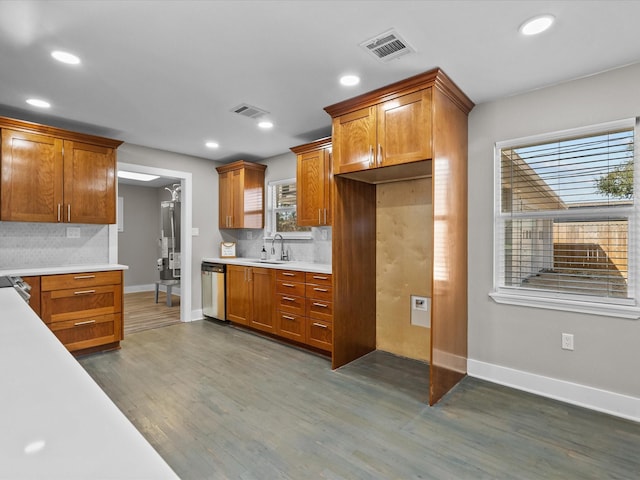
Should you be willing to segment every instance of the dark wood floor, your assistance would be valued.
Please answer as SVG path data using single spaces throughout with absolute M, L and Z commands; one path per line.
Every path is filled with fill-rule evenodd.
M 426 406 L 428 370 L 424 364 L 377 351 L 334 372 L 327 359 L 234 328 L 206 321 L 199 321 L 149 330 L 127 336 L 120 351 L 86 356 L 79 361 L 182 479 L 331 479 L 637 479 L 640 472 L 640 424 L 466 377 L 443 401 L 433 407 Z

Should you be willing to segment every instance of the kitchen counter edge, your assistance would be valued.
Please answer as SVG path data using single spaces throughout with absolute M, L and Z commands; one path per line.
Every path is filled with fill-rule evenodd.
M 21 268 L 6 268 L 0 269 L 0 276 L 36 276 L 62 274 L 91 272 L 121 270 L 127 270 L 129 266 L 118 264 L 87 264 L 85 265 L 75 265 L 57 266 L 43 267 Z
M 282 270 L 290 270 L 317 273 L 332 274 L 332 266 L 327 264 L 320 264 L 308 262 L 301 262 L 293 261 L 281 263 L 275 263 L 261 262 L 257 259 L 237 257 L 235 258 L 202 258 L 202 262 L 207 262 L 234 265 L 249 266 Z

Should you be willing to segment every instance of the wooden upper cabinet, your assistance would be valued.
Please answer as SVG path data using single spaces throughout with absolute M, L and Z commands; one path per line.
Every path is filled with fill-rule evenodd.
M 332 181 L 331 158 L 331 138 L 328 137 L 309 144 L 291 148 L 293 152 L 297 154 L 297 225 L 302 226 L 320 226 L 331 225 L 331 193 Z
M 426 89 L 396 98 L 377 105 L 377 130 L 376 165 L 380 167 L 403 164 L 432 158 L 432 88 Z
M 335 162 L 334 173 L 341 174 L 431 159 L 432 155 L 431 102 L 431 87 L 408 94 L 401 95 L 377 104 L 339 115 L 333 119 L 333 146 Z
M 264 182 L 266 166 L 244 161 L 239 161 L 216 168 L 219 175 L 219 228 L 264 228 Z
M 0 198 L 1 206 L 0 218 L 5 221 L 42 222 L 56 222 L 63 202 L 63 141 L 53 137 L 4 129 L 1 130 L 2 138 L 1 161 L 2 165 Z
M 64 203 L 66 204 L 65 221 L 73 223 L 98 224 L 116 224 L 116 160 L 114 150 L 106 147 L 71 141 L 64 141 Z
M 374 168 L 376 140 L 376 110 L 373 106 L 344 114 L 333 119 L 332 125 L 333 151 L 335 162 L 333 169 L 334 174 L 346 173 Z
M 42 222 L 59 222 L 93 224 L 111 224 L 116 222 L 116 148 L 123 142 L 0 117 L 0 125 L 2 141 L 1 148 L 0 220 L 7 221 Z

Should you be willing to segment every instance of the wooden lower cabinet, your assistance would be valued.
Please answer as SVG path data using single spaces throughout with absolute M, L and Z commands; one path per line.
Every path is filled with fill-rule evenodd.
M 276 333 L 281 336 L 328 352 L 332 352 L 332 341 L 333 333 L 332 322 L 333 318 L 332 297 L 332 279 L 330 274 L 320 274 L 305 272 L 278 270 L 276 274 L 277 324 Z
M 72 274 L 42 276 L 40 281 L 41 293 L 40 300 L 41 306 L 40 317 L 71 353 L 79 354 L 111 349 L 119 347 L 119 343 L 123 338 L 123 293 L 122 270 L 101 272 L 87 272 Z
M 275 273 L 273 269 L 254 267 L 249 267 L 234 265 L 227 265 L 227 286 L 226 290 L 227 308 L 227 320 L 267 332 L 275 332 L 275 304 L 274 300 L 275 282 Z
M 31 287 L 30 294 L 29 304 L 33 311 L 39 316 L 41 315 L 41 280 L 40 276 L 28 276 L 24 277 L 21 277 L 23 282 L 24 282 Z

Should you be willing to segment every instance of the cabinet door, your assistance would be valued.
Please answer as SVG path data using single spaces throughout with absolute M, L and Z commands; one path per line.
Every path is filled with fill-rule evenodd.
M 432 157 L 432 149 L 431 88 L 423 90 L 388 101 L 378 105 L 377 119 L 378 123 L 376 154 L 376 166 L 388 166 L 429 159 Z
M 322 149 L 300 154 L 297 158 L 297 225 L 302 226 L 330 225 L 329 198 L 330 155 L 327 149 Z
M 252 292 L 252 308 L 250 326 L 264 331 L 275 332 L 276 327 L 275 322 L 275 306 L 276 302 L 275 297 L 275 272 L 273 269 L 259 268 L 252 268 L 250 278 L 250 288 Z
M 230 228 L 230 221 L 232 214 L 232 187 L 231 177 L 233 172 L 225 172 L 219 174 L 219 228 Z
M 62 154 L 63 144 L 62 140 L 47 136 L 2 129 L 1 174 L 0 219 L 7 221 L 46 222 L 59 222 L 63 201 L 63 158 Z
M 64 141 L 64 196 L 63 221 L 73 223 L 96 224 L 114 224 L 116 220 L 116 160 L 114 150 L 110 148 L 77 142 Z
M 248 278 L 250 271 L 249 267 L 244 267 L 232 265 L 227 265 L 227 285 L 226 289 L 227 311 L 227 320 L 246 325 L 249 323 L 251 308 L 251 302 Z
M 230 219 L 229 228 L 244 228 L 243 218 L 244 202 L 244 177 L 245 173 L 243 169 L 238 169 L 230 172 L 230 183 L 231 187 L 230 192 L 230 212 L 229 210 Z
M 41 312 L 41 276 L 26 276 L 21 279 L 31 287 L 30 294 L 29 304 L 33 311 L 39 316 Z
M 376 140 L 376 107 L 369 107 L 352 112 L 333 119 L 333 148 L 334 158 L 339 160 L 332 166 L 335 174 L 352 172 L 364 170 L 374 167 Z

